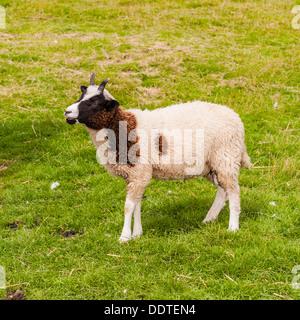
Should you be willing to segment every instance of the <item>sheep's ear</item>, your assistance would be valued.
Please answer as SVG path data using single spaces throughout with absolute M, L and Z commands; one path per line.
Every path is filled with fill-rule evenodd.
M 118 101 L 114 100 L 107 100 L 105 106 L 106 110 L 108 111 L 112 111 L 118 108 L 119 104 Z
M 87 91 L 87 86 L 81 86 L 81 90 L 83 94 L 84 93 Z

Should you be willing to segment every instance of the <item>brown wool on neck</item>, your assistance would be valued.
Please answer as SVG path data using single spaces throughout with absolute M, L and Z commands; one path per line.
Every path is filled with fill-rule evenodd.
M 128 153 L 132 146 L 136 145 L 136 148 L 133 149 L 137 157 L 141 154 L 137 144 L 139 140 L 138 135 L 134 141 L 128 141 L 129 133 L 137 128 L 137 121 L 135 115 L 128 111 L 123 110 L 120 106 L 115 111 L 109 111 L 103 110 L 96 113 L 90 117 L 87 126 L 93 129 L 99 130 L 104 129 L 110 129 L 115 132 L 116 142 L 116 161 L 118 164 L 120 159 L 127 159 L 127 165 L 132 166 L 136 163 L 131 163 L 128 158 Z M 126 154 L 120 154 L 120 150 L 119 145 L 120 137 L 123 142 L 126 138 L 127 143 L 127 147 Z M 120 132 L 119 127 L 119 121 L 126 121 L 127 125 L 127 132 Z M 124 137 L 121 135 L 127 135 Z
M 157 140 L 156 141 L 156 148 L 158 149 L 158 153 L 160 156 L 163 155 L 167 154 L 168 144 L 167 140 L 164 135 L 159 135 Z

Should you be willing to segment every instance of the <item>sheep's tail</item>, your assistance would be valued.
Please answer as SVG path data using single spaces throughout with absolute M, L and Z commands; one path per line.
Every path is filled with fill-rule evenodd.
M 246 146 L 242 154 L 241 161 L 241 166 L 244 167 L 248 168 L 248 169 L 250 168 L 252 164 L 251 163 L 250 158 L 247 153 L 246 148 Z

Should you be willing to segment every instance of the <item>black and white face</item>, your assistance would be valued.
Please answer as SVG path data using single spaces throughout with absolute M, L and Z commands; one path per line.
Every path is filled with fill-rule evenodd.
M 90 119 L 96 114 L 104 110 L 107 111 L 113 111 L 120 105 L 104 88 L 108 80 L 104 80 L 99 87 L 93 84 L 89 86 L 81 86 L 81 95 L 80 99 L 66 109 L 64 115 L 66 118 L 66 122 L 69 124 L 81 123 L 89 126 Z

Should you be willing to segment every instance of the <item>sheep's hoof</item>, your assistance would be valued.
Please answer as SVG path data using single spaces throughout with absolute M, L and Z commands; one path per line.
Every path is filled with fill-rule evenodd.
M 129 237 L 125 236 L 121 236 L 119 239 L 119 243 L 123 243 L 128 241 L 131 240 L 132 237 L 131 236 Z
M 143 232 L 136 232 L 138 233 L 133 233 L 131 238 L 133 239 L 140 238 L 141 237 Z
M 231 226 L 229 226 L 228 231 L 231 232 L 237 232 L 239 229 L 239 227 Z
M 212 222 L 215 220 L 216 220 L 216 218 L 212 218 L 208 219 L 205 218 L 202 222 L 204 224 Z

